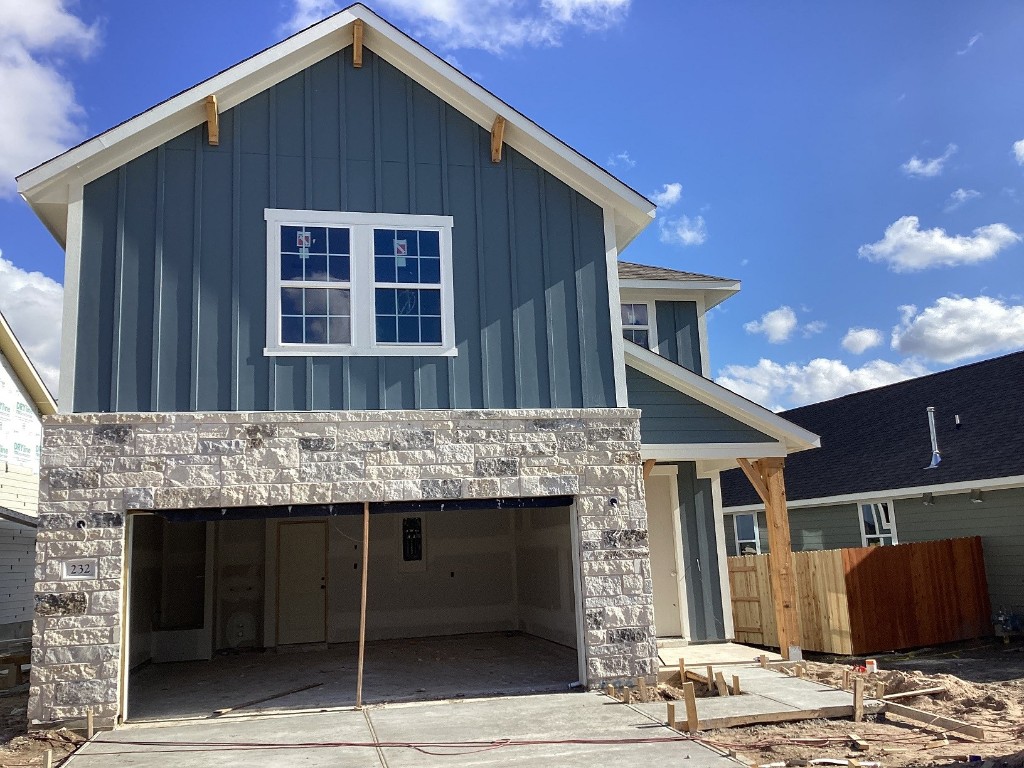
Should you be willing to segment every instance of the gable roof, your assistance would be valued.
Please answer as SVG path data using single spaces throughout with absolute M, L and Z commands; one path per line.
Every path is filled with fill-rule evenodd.
M 659 266 L 647 265 L 627 261 L 619 259 L 618 270 L 620 280 L 650 280 L 673 281 L 714 281 L 732 284 L 737 282 L 736 280 L 677 270 Z
M 652 351 L 628 341 L 624 341 L 624 352 L 626 365 L 735 419 L 781 442 L 785 447 L 787 453 L 805 450 L 819 446 L 818 436 L 812 432 L 788 421 L 777 414 L 725 388 L 711 380 L 697 374 Z
M 353 43 L 352 27 L 357 18 L 364 23 L 364 46 L 489 131 L 498 114 L 506 119 L 504 142 L 599 205 L 614 210 L 617 246 L 621 250 L 652 221 L 656 207 L 649 200 L 536 124 L 362 4 L 356 3 L 26 172 L 18 177 L 19 191 L 61 244 L 65 244 L 67 213 L 72 188 L 95 179 L 206 121 L 205 98 L 214 93 L 222 113 Z
M 27 392 L 32 402 L 41 415 L 52 415 L 56 413 L 57 409 L 55 401 L 2 313 L 0 311 L 0 352 L 9 362 L 20 382 Z
M 789 458 L 785 469 L 787 497 L 791 500 L 816 499 L 880 491 L 951 484 L 1024 475 L 1024 408 L 1020 407 L 1024 389 L 1024 351 L 1013 354 L 783 412 L 779 415 L 822 436 L 822 449 Z M 739 470 L 722 473 L 723 504 L 727 507 L 757 504 L 760 500 Z M 936 469 L 926 469 L 932 456 L 926 407 L 936 407 L 936 432 L 942 461 Z

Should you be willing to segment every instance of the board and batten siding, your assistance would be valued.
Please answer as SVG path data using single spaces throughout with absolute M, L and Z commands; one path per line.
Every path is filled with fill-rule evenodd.
M 863 546 L 858 517 L 858 508 L 856 504 L 839 504 L 810 508 L 788 508 L 791 533 L 791 544 L 793 551 L 809 551 Z M 725 523 L 727 554 L 731 556 L 738 555 L 733 514 L 726 514 Z M 757 512 L 757 525 L 761 554 L 770 552 L 766 516 L 763 510 Z
M 1024 614 L 1024 488 L 984 491 L 981 503 L 971 502 L 968 494 L 934 495 L 932 505 L 925 505 L 920 497 L 894 500 L 898 536 L 901 542 L 915 542 L 975 536 L 981 537 L 992 610 L 1007 609 L 1016 614 Z
M 655 351 L 662 356 L 691 371 L 701 374 L 702 366 L 697 305 L 695 302 L 675 301 L 656 301 L 657 342 Z
M 506 145 L 500 164 L 490 162 L 490 133 L 367 50 L 362 69 L 353 68 L 348 48 L 220 114 L 220 146 L 209 146 L 201 125 L 86 186 L 73 411 L 160 411 L 601 407 L 616 406 L 602 209 Z M 265 208 L 451 215 L 454 219 L 453 248 L 455 327 L 458 353 L 456 357 L 265 357 L 266 267 Z
M 8 625 L 31 621 L 33 616 L 35 551 L 35 531 L 33 527 L 0 518 L 0 625 Z M 0 639 L 8 634 L 0 631 Z
M 774 442 L 774 439 L 711 407 L 627 365 L 626 376 L 629 406 L 641 409 L 640 427 L 642 443 L 646 445 L 665 444 L 732 443 Z

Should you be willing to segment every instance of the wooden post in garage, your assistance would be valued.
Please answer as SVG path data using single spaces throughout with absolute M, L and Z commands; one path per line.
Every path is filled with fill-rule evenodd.
M 366 623 L 368 575 L 368 558 L 370 507 L 369 502 L 364 502 L 363 509 L 363 550 L 360 619 L 358 657 L 356 706 L 360 710 L 362 706 L 363 671 L 364 667 Z
M 769 574 L 776 619 L 780 652 L 785 660 L 801 658 L 800 645 L 801 644 L 789 521 L 787 511 L 782 458 L 764 458 L 752 463 L 745 459 L 738 459 L 739 465 L 765 504 L 770 552 L 769 559 Z

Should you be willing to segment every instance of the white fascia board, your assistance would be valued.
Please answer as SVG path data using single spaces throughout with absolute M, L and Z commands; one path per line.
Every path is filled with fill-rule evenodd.
M 713 308 L 741 290 L 741 283 L 737 281 L 685 281 L 626 279 L 620 281 L 620 286 L 623 291 L 640 292 L 651 299 L 667 301 L 693 301 L 695 296 L 702 296 L 705 304 L 705 309 Z
M 969 492 L 973 490 L 990 491 L 1017 488 L 1024 488 L 1024 475 L 940 484 L 862 492 L 809 499 L 787 499 L 787 508 L 800 508 L 861 502 L 882 499 L 891 499 L 895 500 L 911 498 L 928 493 L 935 495 L 949 495 Z M 764 505 L 760 503 L 725 507 L 727 514 L 764 510 Z
M 785 457 L 789 452 L 782 442 L 765 442 L 763 443 L 712 443 L 642 444 L 640 452 L 642 460 L 653 459 L 664 461 L 680 461 L 735 460 L 739 458 L 755 459 Z
M 669 360 L 626 340 L 624 347 L 627 365 L 736 419 L 741 422 L 774 438 L 784 444 L 789 453 L 820 447 L 820 437 L 788 421 L 769 410 Z
M 546 131 L 361 4 L 356 4 L 310 27 L 18 177 L 18 190 L 33 208 L 42 203 L 67 204 L 69 181 L 85 184 L 206 121 L 205 97 L 216 93 L 220 111 L 227 110 L 352 44 L 351 23 L 359 18 L 365 25 L 364 44 L 404 73 L 489 131 L 497 114 L 506 118 L 505 142 L 602 207 L 613 207 L 617 213 L 616 239 L 620 251 L 655 218 L 655 206 L 650 201 Z

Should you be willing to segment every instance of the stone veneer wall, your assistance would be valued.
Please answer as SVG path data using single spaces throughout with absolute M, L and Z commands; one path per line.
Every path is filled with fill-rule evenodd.
M 639 447 L 639 411 L 627 409 L 477 411 L 383 411 L 280 413 L 70 414 L 45 419 L 39 531 L 37 537 L 36 595 L 29 718 L 34 725 L 80 718 L 92 707 L 98 725 L 112 726 L 118 713 L 126 511 L 137 510 L 463 498 L 576 495 L 574 510 L 580 534 L 588 685 L 597 686 L 619 678 L 656 675 L 657 665 L 647 527 Z M 97 557 L 98 573 L 89 581 L 61 579 L 64 559 Z

